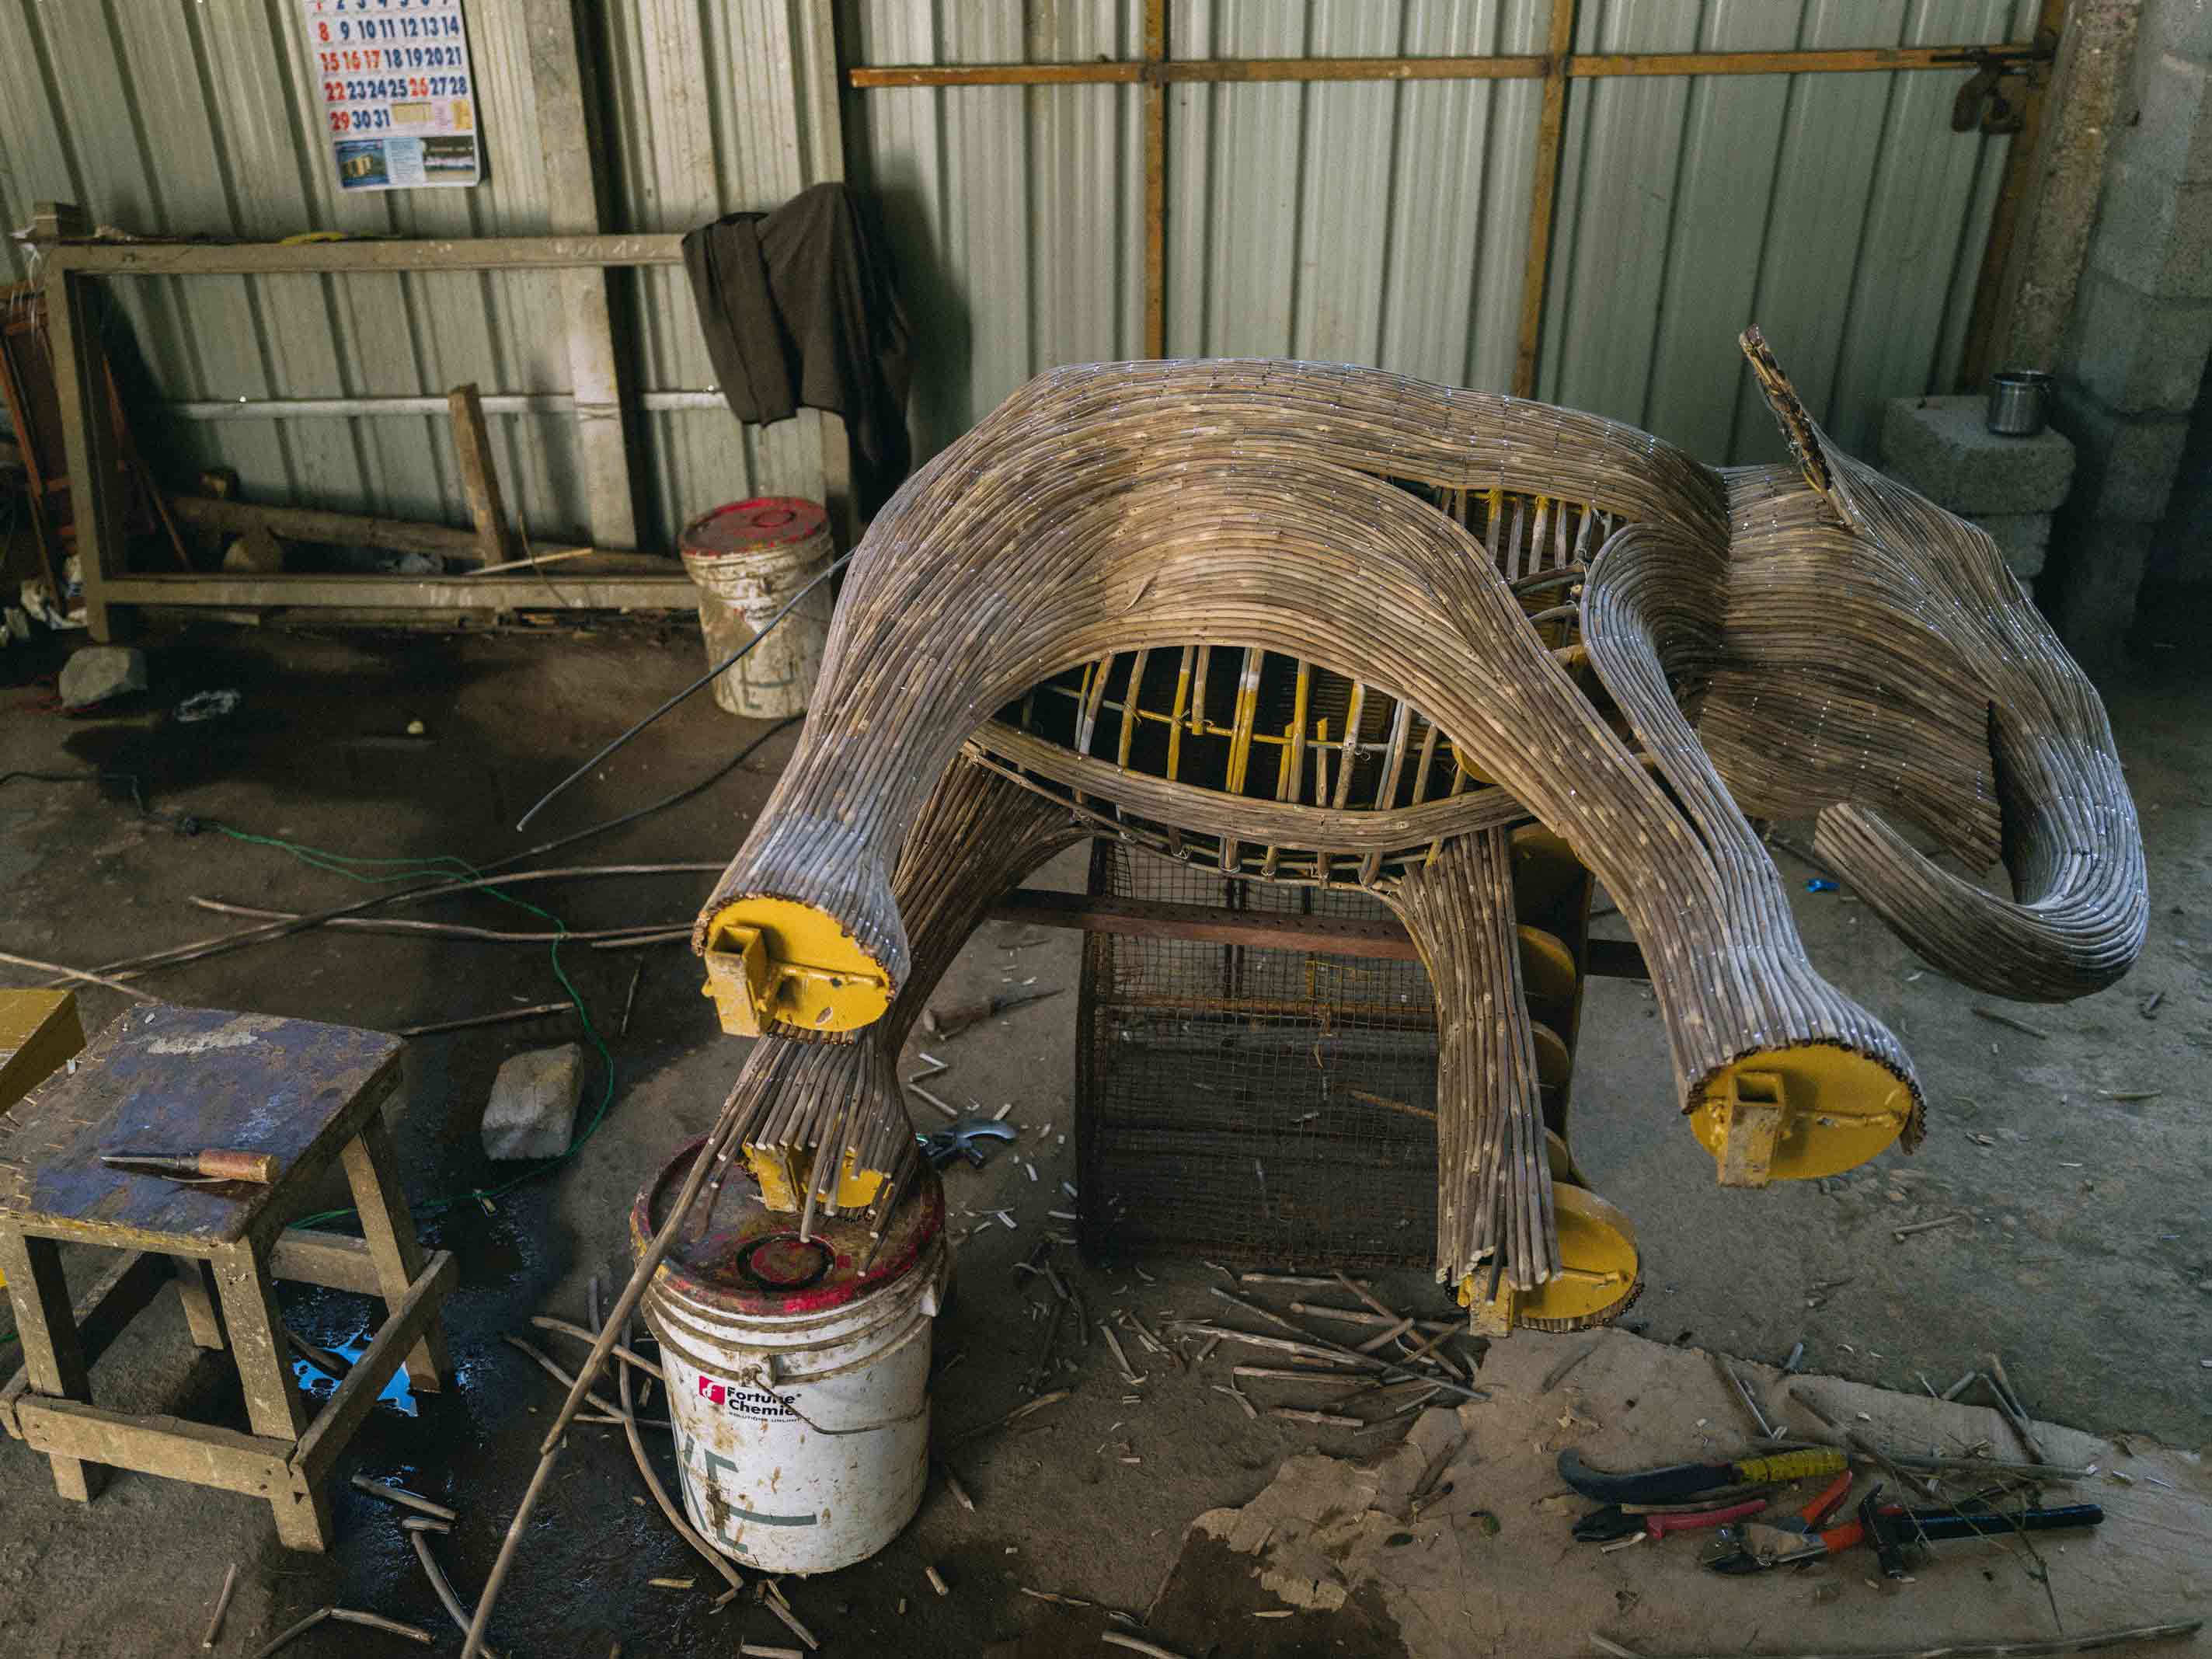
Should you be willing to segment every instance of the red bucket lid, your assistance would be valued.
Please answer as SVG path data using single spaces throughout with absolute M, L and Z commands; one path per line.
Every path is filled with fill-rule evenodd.
M 878 1245 L 859 1215 L 816 1216 L 810 1239 L 799 1239 L 797 1213 L 768 1209 L 741 1169 L 730 1180 L 715 1210 L 713 1229 L 702 1239 L 689 1237 L 696 1212 L 663 1262 L 691 1297 L 736 1312 L 786 1316 L 823 1310 L 850 1304 L 909 1272 L 944 1227 L 942 1182 L 933 1171 L 922 1170 L 899 1203 Z M 684 1146 L 640 1194 L 630 1217 L 633 1250 L 641 1254 L 665 1217 L 704 1141 L 703 1137 Z
M 826 512 L 819 503 L 797 497 L 769 495 L 725 505 L 700 516 L 684 529 L 678 544 L 684 552 L 711 556 L 746 553 L 803 542 L 822 535 L 826 530 Z

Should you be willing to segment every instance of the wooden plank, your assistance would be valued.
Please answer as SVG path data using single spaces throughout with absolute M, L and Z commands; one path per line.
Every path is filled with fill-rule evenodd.
M 70 1312 L 77 1346 L 88 1370 L 167 1282 L 168 1259 L 155 1254 L 133 1251 L 123 1253 L 76 1302 Z M 32 1369 L 25 1364 L 0 1389 L 0 1426 L 21 1438 L 14 1417 L 15 1406 L 32 1390 Z
M 135 1416 L 106 1410 L 84 1402 L 34 1397 L 23 1400 L 18 1412 L 26 1443 L 51 1455 L 74 1457 L 266 1498 L 274 1498 L 292 1491 L 295 1482 L 285 1443 L 164 1415 Z
M 46 287 L 48 346 L 53 361 L 55 389 L 67 474 L 75 483 L 70 496 L 89 634 L 95 641 L 106 642 L 128 623 L 110 616 L 106 584 L 124 570 L 120 515 L 113 493 L 112 433 L 106 416 L 106 385 L 96 329 L 90 325 L 84 283 L 73 276 L 65 260 L 50 254 Z
M 0 989 L 0 1113 L 82 1049 L 85 1042 L 73 990 Z
M 301 1441 L 291 1462 L 308 1487 L 319 1487 L 331 1465 L 408 1352 L 436 1319 L 457 1276 L 455 1260 L 448 1251 L 434 1252 L 424 1271 L 352 1367 Z
M 1164 310 L 1166 278 L 1165 243 L 1167 213 L 1166 145 L 1166 86 L 1160 79 L 1150 78 L 1143 90 L 1146 241 L 1144 270 L 1145 320 L 1144 356 L 1157 359 L 1166 356 Z M 1167 55 L 1167 0 L 1146 0 L 1144 20 L 1144 54 L 1148 72 L 1164 66 Z
M 32 1394 L 89 1401 L 88 1365 L 68 1297 L 57 1245 L 52 1241 L 0 1231 L 0 1275 L 6 1279 L 23 1356 L 22 1376 Z M 58 1453 L 50 1458 L 57 1491 L 64 1497 L 87 1503 L 105 1480 L 100 1465 Z M 20 1428 L 25 1401 L 19 1401 L 15 1414 Z
M 266 242 L 198 243 L 145 241 L 129 243 L 58 242 L 47 248 L 51 282 L 63 273 L 121 275 L 272 274 L 528 270 L 681 264 L 680 234 L 657 233 L 448 239 L 353 240 L 294 245 Z
M 476 533 L 446 526 L 309 508 L 267 505 L 189 495 L 169 496 L 170 509 L 181 522 L 230 534 L 260 529 L 291 540 L 374 547 L 440 557 L 479 559 L 482 550 Z M 537 556 L 580 553 L 592 550 L 570 544 L 535 544 Z
M 191 1334 L 197 1346 L 216 1352 L 228 1346 L 217 1304 L 217 1291 L 210 1262 L 201 1258 L 167 1257 Z
M 1528 241 L 1524 267 L 1513 392 L 1516 397 L 1534 398 L 1537 381 L 1538 357 L 1557 198 L 1567 76 L 1574 33 L 1575 0 L 1550 0 L 1547 66 L 1533 168 Z
M 274 1284 L 247 1244 L 236 1246 L 213 1259 L 213 1269 L 225 1324 L 243 1389 L 250 1423 L 258 1436 L 295 1442 L 306 1427 L 307 1412 L 291 1364 L 281 1314 L 275 1299 Z
M 1009 86 L 1539 79 L 1549 77 L 1555 56 L 1500 55 L 1475 57 L 1361 57 L 1099 62 L 1085 64 L 918 64 L 855 66 L 847 71 L 847 84 L 854 89 Z M 1888 72 L 1970 67 L 1984 55 L 2020 56 L 2033 50 L 2028 46 L 1967 45 L 1819 50 L 1592 54 L 1565 58 L 1566 78 Z
M 289 607 L 369 611 L 695 610 L 698 592 L 685 576 L 608 575 L 569 576 L 558 567 L 546 572 L 457 577 L 172 574 L 128 577 L 111 587 L 116 603 L 246 610 Z
M 367 1240 L 293 1226 L 280 1233 L 270 1248 L 270 1272 L 275 1278 L 371 1296 L 380 1296 L 382 1288 L 375 1261 Z
M 616 350 L 608 272 L 600 268 L 574 268 L 562 271 L 560 284 L 566 321 L 577 458 L 593 544 L 627 550 L 638 546 L 637 519 L 621 358 Z M 592 235 L 602 228 L 600 180 L 596 172 L 603 148 L 594 142 L 597 99 L 587 91 L 586 63 L 579 46 L 574 0 L 522 0 L 539 143 L 544 167 L 550 226 L 556 234 Z
M 454 446 L 465 494 L 474 526 L 475 549 L 483 565 L 504 564 L 517 557 L 518 547 L 507 521 L 507 516 L 478 387 L 471 382 L 453 388 L 447 395 Z
M 1692 76 L 1784 74 L 1863 73 L 1972 68 L 1984 54 L 2022 55 L 2033 52 L 2033 46 L 1957 45 L 1939 46 L 1577 55 L 1569 61 L 1568 74 L 1571 79 L 1632 76 Z
M 370 1255 L 374 1263 L 387 1317 L 396 1313 L 424 1267 L 424 1258 L 404 1197 L 395 1175 L 396 1158 L 380 1114 L 371 1114 L 342 1155 Z M 419 1340 L 405 1361 L 410 1385 L 419 1392 L 438 1392 L 453 1376 L 442 1329 L 434 1323 Z

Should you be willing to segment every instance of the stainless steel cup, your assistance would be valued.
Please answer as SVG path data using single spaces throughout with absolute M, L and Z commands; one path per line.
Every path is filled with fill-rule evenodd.
M 2032 436 L 2045 430 L 2053 378 L 2045 371 L 2012 368 L 1994 374 L 1989 395 L 1985 423 L 1988 430 L 1996 434 Z

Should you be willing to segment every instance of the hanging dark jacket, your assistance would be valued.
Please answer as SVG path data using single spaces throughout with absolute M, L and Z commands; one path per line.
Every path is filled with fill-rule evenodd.
M 744 422 L 763 423 L 790 418 L 801 405 L 837 413 L 846 424 L 858 510 L 872 516 L 905 477 L 912 459 L 904 411 L 910 374 L 908 331 L 888 249 L 866 222 L 853 194 L 841 183 L 812 186 L 771 213 L 734 213 L 687 234 L 682 241 L 685 265 L 714 372 L 732 412 Z

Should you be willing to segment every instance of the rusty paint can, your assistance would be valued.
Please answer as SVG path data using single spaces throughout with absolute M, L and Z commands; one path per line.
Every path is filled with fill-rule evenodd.
M 859 1216 L 816 1217 L 811 1238 L 800 1239 L 795 1213 L 769 1210 L 753 1190 L 726 1191 L 707 1236 L 670 1250 L 641 1304 L 661 1350 L 686 1513 L 701 1534 L 737 1561 L 765 1572 L 826 1573 L 868 1558 L 892 1540 L 918 1509 L 927 1481 L 932 1330 L 949 1274 L 941 1182 L 927 1169 L 911 1185 L 878 1243 Z M 643 1255 L 703 1143 L 687 1145 L 641 1193 L 629 1219 L 633 1251 Z
M 682 562 L 699 592 L 698 609 L 709 667 L 730 656 L 795 600 L 792 613 L 742 659 L 715 678 L 712 689 L 716 703 L 728 712 L 752 718 L 779 718 L 805 712 L 819 672 L 834 605 L 828 585 L 797 597 L 830 563 L 834 554 L 825 511 L 820 504 L 797 497 L 763 497 L 732 503 L 702 514 L 684 528 L 678 544 Z

